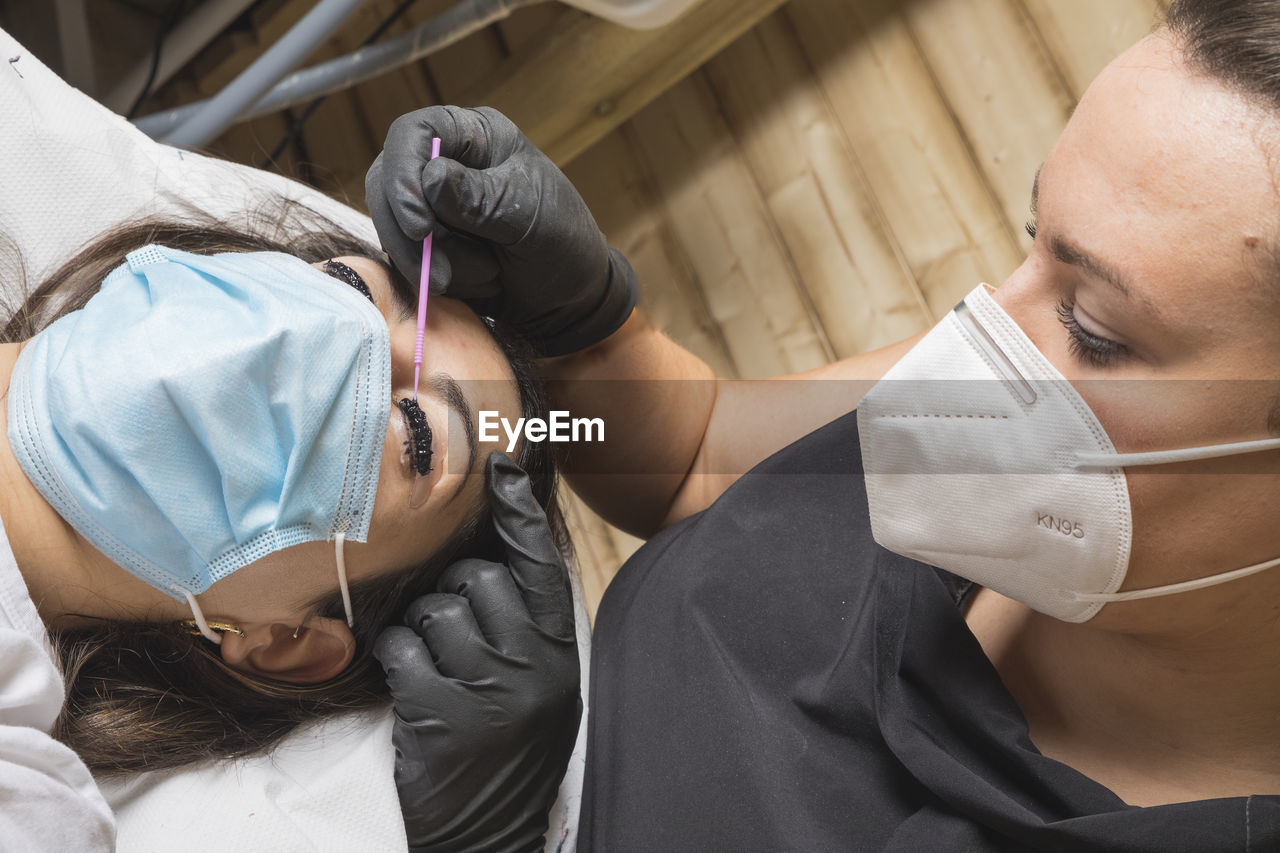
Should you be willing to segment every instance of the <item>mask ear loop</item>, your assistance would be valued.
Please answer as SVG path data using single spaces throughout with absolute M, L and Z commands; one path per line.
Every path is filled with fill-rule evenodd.
M 349 627 L 354 627 L 354 618 L 351 603 L 344 556 L 345 534 L 339 532 L 335 537 L 335 554 L 339 584 L 344 606 L 347 623 Z M 197 627 L 202 635 L 211 642 L 220 645 L 222 641 L 221 635 L 211 629 L 200 607 L 191 591 L 183 590 Z
M 335 538 L 335 555 L 340 589 L 342 597 L 348 626 L 354 628 L 354 621 L 346 572 L 344 556 L 345 533 L 336 533 Z
M 203 613 L 196 600 L 195 596 L 189 591 L 183 590 L 191 610 L 197 627 L 202 635 L 207 639 L 215 644 L 220 645 L 222 641 L 221 635 L 211 629 L 205 618 Z
M 1280 565 L 1280 558 L 1278 558 L 1238 569 L 1187 581 L 1154 587 L 1109 593 L 1069 593 L 1077 601 L 1111 603 L 1160 597 L 1183 592 L 1202 589 L 1249 576 Z

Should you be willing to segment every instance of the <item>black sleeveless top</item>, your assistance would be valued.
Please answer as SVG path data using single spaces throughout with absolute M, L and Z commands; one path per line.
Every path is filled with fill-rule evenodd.
M 660 533 L 625 564 L 604 595 L 596 622 L 591 671 L 588 756 L 579 845 L 582 851 L 903 851 L 1280 851 L 1280 797 L 1228 798 L 1145 808 L 1127 806 L 1111 791 L 1070 767 L 1040 754 L 1028 738 L 1026 721 L 961 616 L 969 583 L 878 547 L 871 537 L 855 415 L 851 413 L 777 453 L 738 481 L 711 508 Z

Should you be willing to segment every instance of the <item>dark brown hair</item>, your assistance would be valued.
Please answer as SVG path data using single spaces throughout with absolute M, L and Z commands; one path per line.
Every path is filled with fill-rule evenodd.
M 382 669 L 370 653 L 375 639 L 388 625 L 399 623 L 412 600 L 433 590 L 446 564 L 466 556 L 499 559 L 502 547 L 490 523 L 487 508 L 481 506 L 441 549 L 404 571 L 351 584 L 356 650 L 352 664 L 340 675 L 322 684 L 300 685 L 249 675 L 224 664 L 215 646 L 176 623 L 149 623 L 101 619 L 88 627 L 49 631 L 67 684 L 67 698 L 54 732 L 98 775 L 173 767 L 201 759 L 238 757 L 265 750 L 307 720 L 384 704 L 388 696 Z M 97 238 L 31 290 L 0 333 L 0 343 L 26 340 L 61 316 L 83 306 L 130 250 L 153 243 L 202 254 L 233 251 L 284 251 L 312 263 L 343 255 L 382 257 L 382 253 L 306 207 L 273 198 L 237 220 L 217 220 L 197 210 L 123 225 Z M 524 442 L 516 460 L 531 476 L 534 492 L 566 550 L 569 544 L 557 505 L 555 463 L 546 443 Z M 499 325 L 492 332 L 513 367 L 524 417 L 545 415 L 543 397 L 529 348 Z M 343 618 L 344 612 L 338 592 L 317 603 L 315 615 Z M 399 299 L 411 291 L 406 282 L 396 282 Z
M 1174 0 L 1165 16 L 1165 23 L 1178 42 L 1191 67 L 1274 110 L 1280 110 L 1280 0 Z

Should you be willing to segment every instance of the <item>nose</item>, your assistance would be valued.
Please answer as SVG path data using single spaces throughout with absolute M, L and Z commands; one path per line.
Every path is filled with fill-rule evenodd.
M 1039 264 L 1029 256 L 992 294 L 993 299 L 1042 353 L 1052 361 L 1057 324 L 1056 312 L 1060 295 L 1051 283 L 1040 273 Z

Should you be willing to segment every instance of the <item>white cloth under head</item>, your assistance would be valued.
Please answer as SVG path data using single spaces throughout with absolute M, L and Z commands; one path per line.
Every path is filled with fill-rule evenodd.
M 0 849 L 100 851 L 114 849 L 115 825 L 113 815 L 84 763 L 70 749 L 49 735 L 63 702 L 63 686 L 44 627 L 17 566 L 3 525 L 0 521 Z

